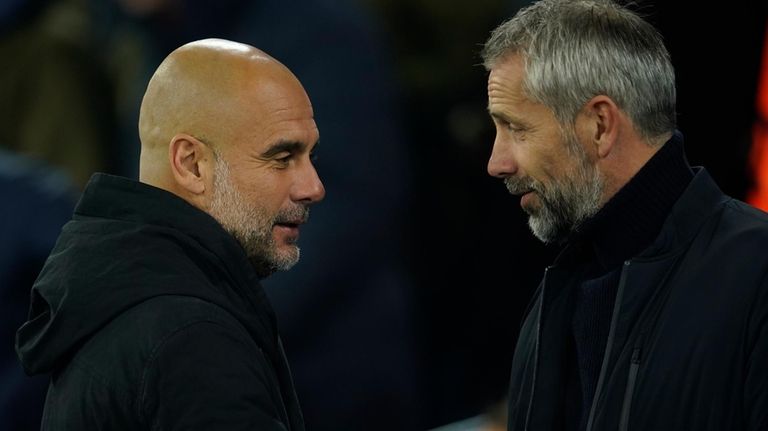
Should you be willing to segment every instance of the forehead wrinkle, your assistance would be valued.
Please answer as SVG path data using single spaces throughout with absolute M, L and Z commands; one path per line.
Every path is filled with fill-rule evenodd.
M 492 100 L 508 100 L 512 102 L 522 103 L 531 102 L 531 101 L 524 93 L 520 85 L 513 85 L 507 82 L 502 82 L 510 80 L 503 80 L 499 79 L 489 83 L 488 87 L 489 105 Z

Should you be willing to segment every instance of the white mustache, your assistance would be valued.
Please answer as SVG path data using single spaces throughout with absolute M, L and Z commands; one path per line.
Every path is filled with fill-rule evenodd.
M 504 180 L 505 185 L 509 192 L 514 195 L 520 195 L 533 190 L 537 190 L 534 180 L 530 178 L 507 177 Z

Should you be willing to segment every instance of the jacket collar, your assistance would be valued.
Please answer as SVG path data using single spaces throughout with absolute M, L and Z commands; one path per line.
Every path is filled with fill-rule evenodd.
M 173 194 L 129 179 L 97 173 L 91 180 L 76 208 L 73 220 L 66 225 L 32 290 L 29 319 L 17 332 L 17 352 L 28 373 L 49 372 L 92 334 L 126 310 L 148 299 L 163 295 L 194 296 L 220 306 L 242 323 L 272 359 L 279 357 L 276 317 L 256 274 L 243 249 L 213 218 Z
M 605 272 L 618 268 L 623 262 L 635 256 L 649 246 L 657 236 L 673 207 L 693 178 L 693 174 L 685 156 L 683 148 L 683 137 L 680 132 L 676 132 L 653 156 L 603 207 L 599 212 L 579 226 L 571 236 L 571 241 L 580 242 Z
M 694 178 L 673 207 L 662 228 L 660 233 L 652 244 L 637 256 L 635 260 L 641 261 L 663 256 L 671 253 L 675 253 L 690 242 L 701 228 L 707 219 L 714 215 L 724 204 L 733 198 L 724 195 L 704 167 L 693 167 Z
M 241 246 L 213 217 L 174 194 L 147 184 L 121 177 L 100 173 L 93 175 L 74 211 L 75 219 L 90 217 L 118 220 L 177 230 L 193 239 L 220 259 L 221 263 L 231 277 L 248 286 L 259 282 L 259 278 Z

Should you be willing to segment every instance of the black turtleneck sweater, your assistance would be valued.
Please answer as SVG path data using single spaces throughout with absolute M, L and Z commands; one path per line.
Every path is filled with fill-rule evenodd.
M 582 224 L 568 240 L 570 247 L 575 250 L 580 275 L 574 283 L 573 304 L 569 376 L 566 391 L 567 430 L 585 430 L 600 371 L 607 340 L 623 262 L 630 259 L 652 243 L 674 204 L 694 177 L 685 157 L 681 134 L 677 132 L 617 194 L 593 217 Z

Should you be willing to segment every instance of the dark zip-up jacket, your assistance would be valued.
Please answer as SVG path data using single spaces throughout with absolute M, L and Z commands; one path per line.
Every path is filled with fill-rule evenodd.
M 277 430 L 304 431 L 303 420 L 277 332 L 274 313 L 242 248 L 214 219 L 171 193 L 128 179 L 99 174 L 92 178 L 32 290 L 30 318 L 17 332 L 17 352 L 28 374 L 52 373 L 42 424 L 42 430 Z
M 768 214 L 723 195 L 706 171 L 699 168 L 693 180 L 674 206 L 659 235 L 645 251 L 624 263 L 597 387 L 586 430 L 712 430 L 768 430 Z M 509 430 L 555 430 L 563 428 L 564 414 L 563 409 L 569 324 L 569 283 L 575 272 L 568 265 L 569 251 L 567 247 L 546 271 L 523 324 L 512 364 L 509 409 Z

